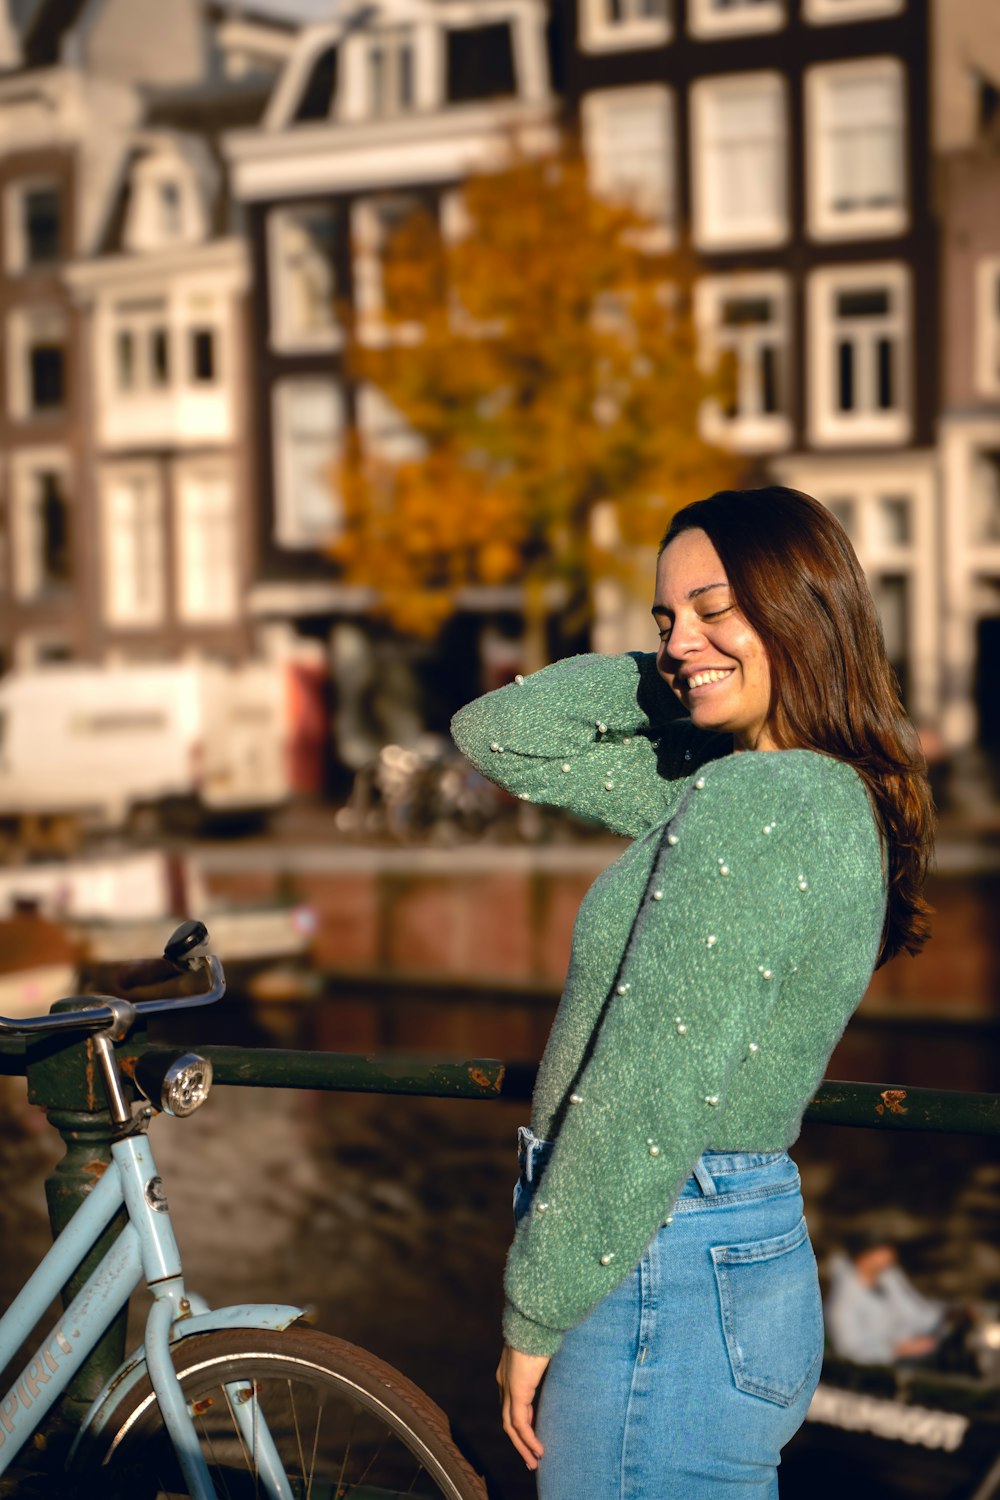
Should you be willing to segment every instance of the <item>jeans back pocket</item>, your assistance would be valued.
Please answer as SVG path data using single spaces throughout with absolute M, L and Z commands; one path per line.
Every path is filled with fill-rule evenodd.
M 712 1247 L 725 1338 L 734 1380 L 738 1389 L 785 1407 L 792 1405 L 816 1369 L 823 1351 L 823 1314 L 817 1270 L 804 1216 L 794 1229 L 780 1236 L 742 1244 Z

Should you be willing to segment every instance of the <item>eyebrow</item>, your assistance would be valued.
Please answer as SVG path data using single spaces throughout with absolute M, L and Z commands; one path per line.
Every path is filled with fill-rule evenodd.
M 685 597 L 687 601 L 693 600 L 699 596 L 714 589 L 728 587 L 726 580 L 696 587 L 690 591 Z M 670 613 L 666 606 L 654 603 L 650 612 L 655 616 Z

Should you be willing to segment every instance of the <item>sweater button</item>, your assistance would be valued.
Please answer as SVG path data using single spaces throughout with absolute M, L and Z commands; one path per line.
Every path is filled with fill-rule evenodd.
M 579 1104 L 583 1102 L 583 1097 L 578 1093 L 574 1092 L 569 1095 L 569 1102 L 572 1104 Z
M 611 1264 L 615 1257 L 613 1252 L 606 1252 L 600 1256 L 600 1264 L 603 1266 L 607 1266 Z
M 719 1095 L 710 1095 L 705 1097 L 704 1101 L 706 1105 L 714 1107 L 719 1104 Z

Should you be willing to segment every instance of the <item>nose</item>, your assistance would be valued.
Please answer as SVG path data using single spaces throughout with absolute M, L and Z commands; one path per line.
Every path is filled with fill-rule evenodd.
M 706 638 L 701 620 L 695 612 L 679 612 L 672 626 L 669 637 L 665 644 L 666 654 L 673 659 L 681 660 L 703 649 L 706 644 Z

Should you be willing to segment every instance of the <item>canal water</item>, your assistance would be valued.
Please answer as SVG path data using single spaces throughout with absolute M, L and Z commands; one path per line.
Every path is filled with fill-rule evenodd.
M 498 1429 L 495 1383 L 502 1265 L 509 1235 L 514 1131 L 527 1112 L 524 1103 L 386 1098 L 218 1087 L 205 1107 L 187 1121 L 155 1120 L 151 1134 L 191 1286 L 214 1303 L 246 1300 L 287 1301 L 314 1306 L 319 1327 L 363 1344 L 405 1371 L 439 1401 L 486 1472 L 499 1500 L 531 1500 L 534 1485 Z M 958 1302 L 1000 1299 L 1000 1163 L 990 1140 L 806 1126 L 796 1152 L 821 1266 L 848 1231 L 864 1227 L 894 1242 L 908 1273 L 923 1291 Z M 909 996 L 895 1020 L 883 999 L 857 1028 L 834 1076 L 997 1090 L 997 1032 L 983 1007 L 958 994 L 952 1016 L 920 1015 L 919 996 Z M 41 1115 L 24 1104 L 18 1083 L 9 1081 L 0 1099 L 0 1307 L 7 1303 L 48 1240 L 41 1183 L 59 1155 L 58 1142 Z M 336 1016 L 312 1012 L 283 1046 L 336 1036 Z M 981 912 L 998 894 L 977 884 L 966 895 Z M 782 1489 L 783 1500 L 804 1500 L 809 1487 Z M 184 1032 L 196 1041 L 196 1013 L 187 1014 Z M 900 1500 L 912 1492 L 904 1487 L 878 1494 Z M 852 1488 L 858 1498 L 868 1494 L 861 1474 Z M 984 927 L 980 941 L 994 945 L 996 933 Z

